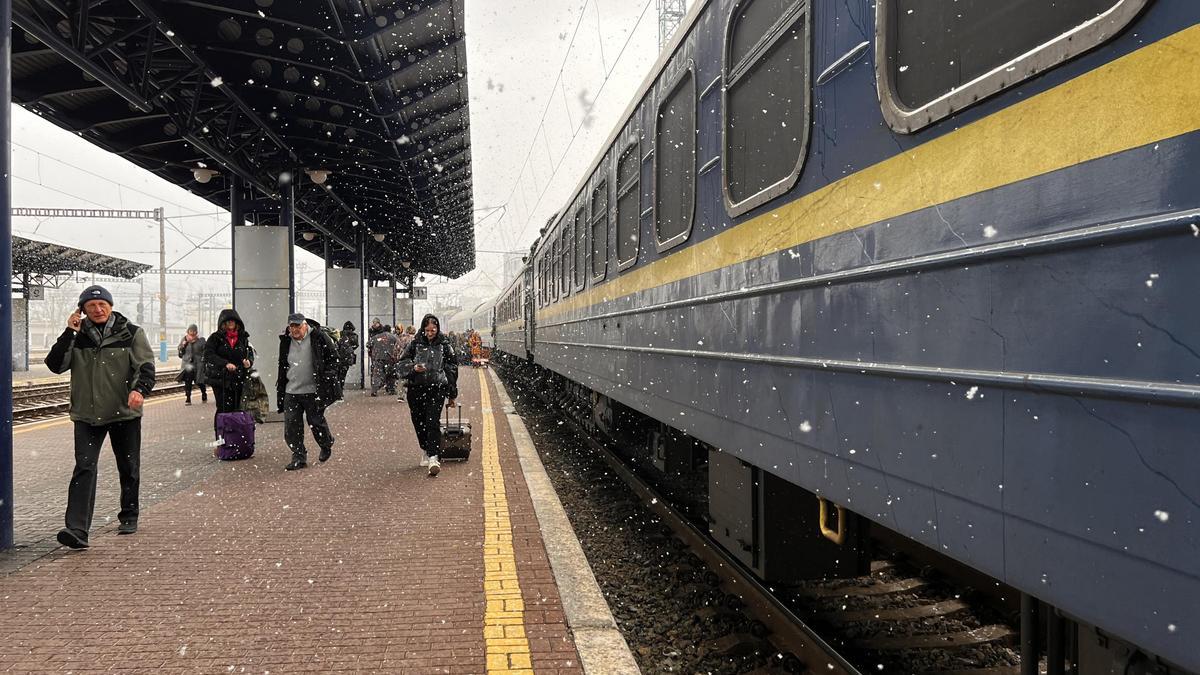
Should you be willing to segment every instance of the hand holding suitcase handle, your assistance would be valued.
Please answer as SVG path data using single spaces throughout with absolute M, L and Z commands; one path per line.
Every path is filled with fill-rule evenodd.
M 456 399 L 448 399 L 448 400 L 445 407 L 448 409 L 456 406 Z M 461 405 L 457 407 L 461 408 Z

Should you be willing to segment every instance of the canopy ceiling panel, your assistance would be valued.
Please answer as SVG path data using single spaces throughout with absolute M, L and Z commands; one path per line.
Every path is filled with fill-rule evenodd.
M 12 245 L 13 274 L 18 277 L 27 274 L 52 276 L 70 272 L 86 272 L 131 279 L 150 269 L 150 265 L 47 242 L 42 242 L 13 235 Z
M 363 236 L 375 278 L 411 270 L 457 277 L 474 267 L 469 119 L 463 0 L 14 0 L 13 99 L 20 104 L 91 141 L 221 205 L 228 206 L 230 182 L 240 179 L 253 189 L 260 212 L 280 197 L 280 176 L 296 182 L 297 244 L 319 254 L 328 238 L 338 259 L 351 261 L 353 244 Z M 322 235 L 309 240 L 299 235 L 315 231 Z M 329 171 L 323 185 L 313 179 Z M 195 169 L 215 169 L 215 177 Z

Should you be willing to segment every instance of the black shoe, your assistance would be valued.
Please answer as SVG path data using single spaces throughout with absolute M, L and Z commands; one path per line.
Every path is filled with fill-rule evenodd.
M 291 471 L 302 469 L 306 467 L 307 463 L 301 460 L 294 460 L 286 466 L 284 470 Z
M 89 547 L 89 543 L 84 539 L 82 539 L 69 529 L 64 528 L 57 533 L 57 541 L 62 545 L 72 549 L 85 549 Z
M 202 403 L 207 402 L 208 398 L 206 393 L 204 394 L 202 394 L 202 398 L 201 399 Z
M 138 528 L 138 520 L 121 521 L 117 531 L 119 535 L 127 535 L 136 533 Z
M 185 401 L 185 406 L 190 406 L 192 405 L 192 401 L 189 399 Z
M 375 392 L 373 392 L 369 395 L 372 397 L 377 397 L 377 393 Z
M 318 458 L 320 462 L 326 462 L 331 457 L 332 449 L 330 448 L 325 448 L 320 451 Z

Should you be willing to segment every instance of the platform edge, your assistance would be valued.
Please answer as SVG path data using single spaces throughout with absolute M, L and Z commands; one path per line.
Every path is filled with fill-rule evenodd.
M 641 673 L 640 669 L 615 621 L 570 523 L 544 468 L 522 419 L 516 414 L 510 397 L 494 370 L 489 369 L 489 374 L 496 387 L 499 402 L 505 413 L 516 446 L 519 459 L 561 598 L 568 627 L 572 633 L 584 673 L 624 675 Z

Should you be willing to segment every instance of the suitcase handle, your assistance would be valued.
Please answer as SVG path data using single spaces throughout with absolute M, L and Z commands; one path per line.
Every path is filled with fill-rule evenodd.
M 461 426 L 462 420 L 462 405 L 457 403 L 458 417 L 458 421 Z M 449 407 L 445 405 L 444 409 L 445 419 L 447 426 L 449 425 Z

